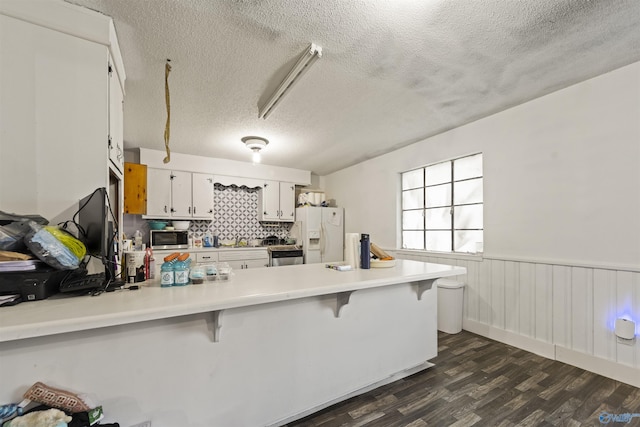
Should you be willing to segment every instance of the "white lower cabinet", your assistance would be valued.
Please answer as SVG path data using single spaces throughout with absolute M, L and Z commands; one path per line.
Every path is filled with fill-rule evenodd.
M 210 251 L 212 252 L 196 252 L 195 255 L 195 259 L 196 263 L 200 264 L 204 264 L 218 261 L 218 253 L 214 251 Z M 193 253 L 191 256 L 192 260 L 193 258 Z
M 242 269 L 253 268 L 268 267 L 269 259 L 267 249 L 244 249 L 220 251 L 218 254 L 218 260 L 221 262 L 227 262 L 232 269 Z

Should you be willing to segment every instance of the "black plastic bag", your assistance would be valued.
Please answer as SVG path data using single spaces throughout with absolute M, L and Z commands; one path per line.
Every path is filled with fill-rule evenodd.
M 38 215 L 20 215 L 8 213 L 0 211 L 0 250 L 18 252 L 23 252 L 27 249 L 23 240 L 31 228 L 29 224 L 30 221 L 40 225 L 47 225 L 50 221 Z

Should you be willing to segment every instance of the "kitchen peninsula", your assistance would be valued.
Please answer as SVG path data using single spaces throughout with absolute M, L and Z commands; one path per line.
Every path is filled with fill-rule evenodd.
M 338 271 L 316 264 L 235 271 L 231 280 L 164 289 L 150 282 L 137 291 L 123 290 L 96 296 L 67 297 L 61 296 L 0 309 L 0 359 L 2 363 L 0 401 L 19 401 L 24 390 L 37 381 L 95 395 L 110 420 L 125 426 L 151 420 L 154 427 L 276 425 L 305 415 L 349 396 L 424 369 L 437 353 L 437 297 L 434 279 L 464 274 L 465 268 L 397 259 L 396 267 L 366 270 Z

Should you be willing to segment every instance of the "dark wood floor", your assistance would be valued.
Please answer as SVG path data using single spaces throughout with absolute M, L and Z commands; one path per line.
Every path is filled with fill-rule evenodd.
M 432 360 L 436 366 L 406 378 L 337 404 L 288 425 L 289 427 L 316 426 L 330 427 L 343 426 L 391 427 L 398 426 L 602 426 L 618 427 L 640 426 L 640 389 L 555 361 L 464 331 L 454 335 L 439 333 L 438 357 Z M 627 422 L 623 419 L 599 421 L 603 412 L 611 414 L 638 414 Z

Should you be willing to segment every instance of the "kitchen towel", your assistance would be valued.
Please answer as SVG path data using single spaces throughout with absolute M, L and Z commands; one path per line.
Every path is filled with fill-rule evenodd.
M 360 243 L 359 241 L 360 237 L 360 233 L 345 233 L 345 252 L 344 256 L 345 264 L 350 265 L 354 269 L 359 268 L 359 253 Z

